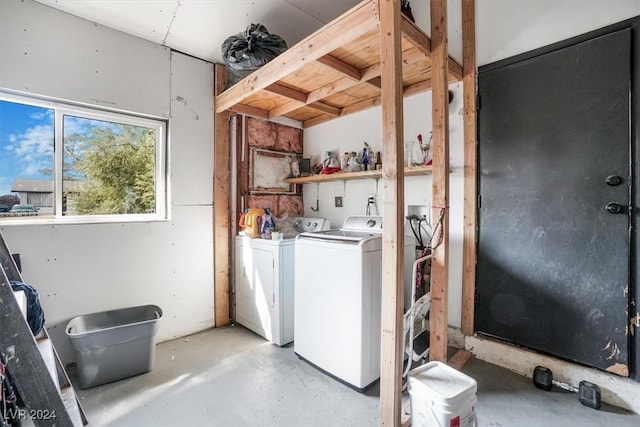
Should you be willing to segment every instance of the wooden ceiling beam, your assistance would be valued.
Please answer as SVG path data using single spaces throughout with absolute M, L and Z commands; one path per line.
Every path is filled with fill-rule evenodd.
M 381 97 L 377 96 L 351 105 L 343 108 L 341 110 L 340 116 L 344 116 L 368 109 L 374 107 L 381 105 Z M 403 89 L 403 96 L 408 96 L 427 91 L 431 89 L 431 82 L 430 79 L 421 82 L 406 86 Z M 323 115 L 317 116 L 307 120 L 303 121 L 302 126 L 306 128 L 330 121 L 336 117 L 325 114 Z
M 306 103 L 307 101 L 308 94 L 276 83 L 266 86 L 265 90 L 279 95 L 287 98 L 295 100 L 299 102 Z
M 250 106 L 242 104 L 235 104 L 229 111 L 235 112 L 239 114 L 260 118 L 267 120 L 269 119 L 269 111 Z
M 325 56 L 318 58 L 317 62 L 334 70 L 344 75 L 352 80 L 359 82 L 361 78 L 361 74 L 360 70 L 356 67 L 341 60 L 331 55 L 325 55 Z
M 431 41 L 425 33 L 413 23 L 407 20 L 402 20 L 402 24 L 401 24 L 403 35 L 409 41 L 424 55 L 430 58 L 431 52 Z M 463 73 L 462 66 L 450 57 L 448 59 L 448 72 L 455 81 L 460 81 L 463 77 Z
M 313 126 L 333 120 L 336 117 L 326 114 L 321 114 L 323 115 L 316 116 L 310 119 L 308 119 L 302 122 L 303 128 L 307 128 Z
M 334 117 L 338 117 L 341 115 L 342 109 L 338 107 L 335 107 L 325 103 L 321 102 L 316 102 L 306 105 L 309 107 L 321 111 Z
M 381 89 L 382 85 L 381 77 L 375 77 L 367 81 L 366 82 L 366 83 L 378 89 Z
M 378 62 L 360 71 L 361 75 L 360 81 L 357 82 L 347 77 L 343 77 L 308 94 L 306 103 L 310 104 L 326 98 L 336 93 L 344 91 L 357 85 L 364 82 L 371 84 L 379 89 L 382 83 L 380 78 L 381 74 L 381 70 L 380 63 Z M 272 110 L 270 114 L 271 117 L 278 117 L 284 115 L 301 107 L 302 106 L 293 102 L 290 102 Z M 424 54 L 416 49 L 410 49 L 403 59 L 404 65 L 409 65 L 424 59 Z M 304 122 L 304 127 L 306 127 L 325 122 L 324 117 L 315 117 Z M 343 111 L 342 115 L 346 115 Z
M 425 55 L 429 57 L 431 53 L 431 41 L 427 35 L 417 25 L 406 19 L 401 20 L 401 30 L 404 37 L 412 43 L 415 47 L 421 51 L 423 56 Z

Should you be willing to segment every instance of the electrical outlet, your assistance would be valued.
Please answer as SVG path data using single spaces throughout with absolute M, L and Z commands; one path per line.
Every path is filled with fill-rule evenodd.
M 342 207 L 343 205 L 343 201 L 341 196 L 336 196 L 335 199 L 335 207 Z

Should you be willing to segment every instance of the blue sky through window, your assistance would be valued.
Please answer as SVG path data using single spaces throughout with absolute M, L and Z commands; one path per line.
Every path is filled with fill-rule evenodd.
M 0 104 L 0 196 L 10 194 L 12 185 L 15 179 L 53 180 L 54 158 L 54 109 L 16 103 L 2 100 Z

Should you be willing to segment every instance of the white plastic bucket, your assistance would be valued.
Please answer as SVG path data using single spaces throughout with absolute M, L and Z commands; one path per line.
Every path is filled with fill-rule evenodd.
M 477 400 L 476 396 L 477 384 L 474 379 L 443 363 L 435 361 L 426 364 L 410 371 L 408 375 L 408 390 L 410 395 L 411 413 L 411 426 L 448 427 L 473 427 L 477 425 L 474 409 Z

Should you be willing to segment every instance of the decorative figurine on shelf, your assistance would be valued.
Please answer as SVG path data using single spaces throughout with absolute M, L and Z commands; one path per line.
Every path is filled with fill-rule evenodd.
M 378 151 L 376 157 L 375 171 L 376 170 L 382 170 L 382 158 L 381 153 L 382 152 Z
M 344 152 L 344 153 L 341 159 L 341 169 L 344 171 L 346 171 L 349 158 L 350 158 L 350 156 L 349 152 Z
M 362 171 L 362 165 L 358 157 L 356 152 L 351 152 L 350 156 L 347 162 L 347 166 L 345 170 L 347 172 L 358 172 Z
M 372 154 L 373 152 L 370 147 L 368 143 L 365 140 L 364 144 L 364 147 L 362 151 L 362 170 L 366 171 L 372 169 L 373 164 L 371 161 Z
M 427 158 L 430 147 L 430 143 L 424 143 L 422 138 L 422 134 L 417 134 L 418 143 L 414 142 L 411 143 L 411 147 L 409 155 L 409 167 L 421 167 L 427 165 Z
M 372 151 L 371 152 L 369 159 L 369 170 L 376 170 L 377 159 L 377 155 L 376 152 Z
M 429 142 L 423 144 L 422 138 L 421 134 L 418 135 L 418 139 L 422 150 L 423 150 L 424 154 L 424 160 L 423 164 L 424 166 L 431 165 L 432 163 L 431 143 L 432 141 L 432 132 L 430 132 Z
M 336 157 L 335 153 L 331 151 L 327 151 L 324 158 L 323 163 L 323 168 L 320 174 L 331 174 L 340 171 L 340 165 L 338 160 Z

